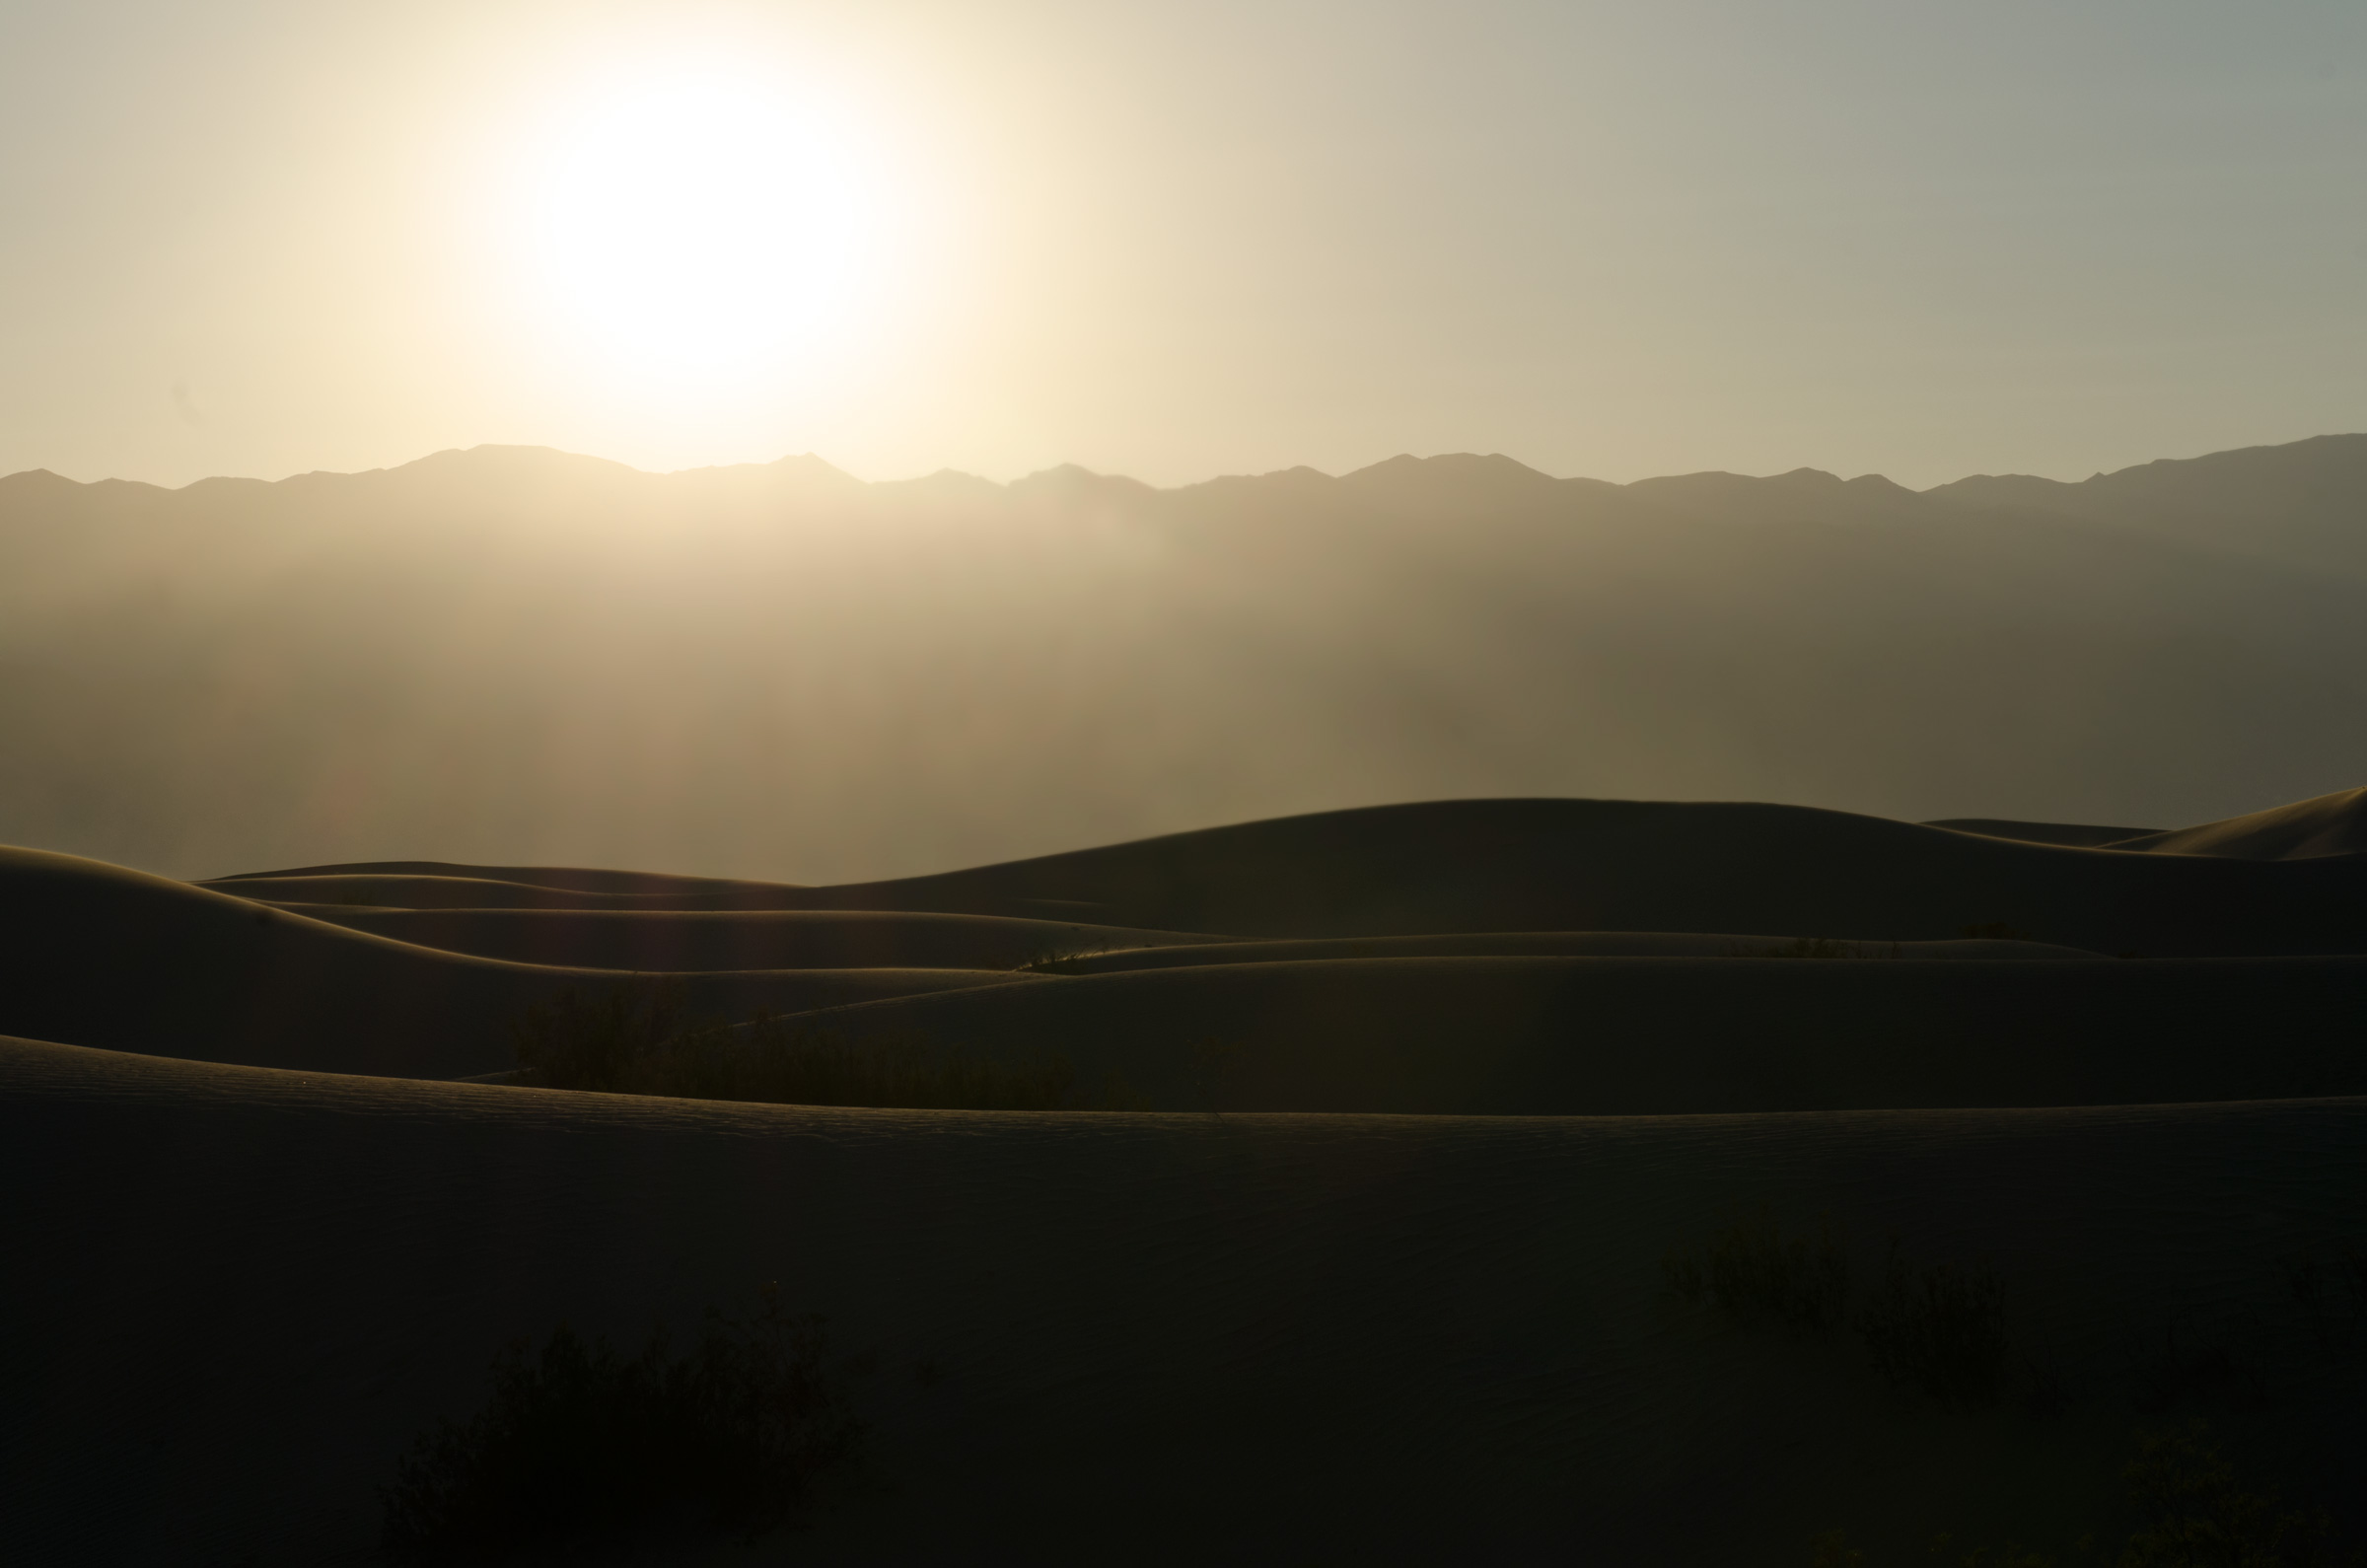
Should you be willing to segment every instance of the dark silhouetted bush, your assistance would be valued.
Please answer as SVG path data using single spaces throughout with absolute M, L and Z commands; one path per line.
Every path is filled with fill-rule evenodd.
M 1771 1210 L 1762 1209 L 1717 1233 L 1701 1255 L 1673 1253 L 1663 1260 L 1664 1278 L 1675 1297 L 1695 1305 L 1705 1303 L 1737 1322 L 1771 1325 L 1796 1334 L 1815 1335 L 1831 1332 L 1846 1323 L 1851 1275 L 1846 1249 L 1826 1221 L 1815 1236 L 1786 1235 Z
M 2293 1568 L 2322 1561 L 2330 1522 L 2283 1511 L 2274 1494 L 2248 1489 L 2208 1437 L 2206 1425 L 2198 1418 L 2176 1428 L 2140 1434 L 2139 1452 L 2124 1472 L 2143 1525 L 2131 1537 L 2121 1561 L 2124 1568 Z
M 1925 1560 L 1965 1568 L 2061 1568 L 2110 1563 L 2118 1568 L 2311 1568 L 2335 1561 L 2330 1551 L 2331 1519 L 2287 1511 L 2272 1492 L 2248 1487 L 2211 1440 L 2205 1422 L 2196 1419 L 2179 1427 L 2138 1432 L 2136 1456 L 2123 1470 L 2137 1527 L 2117 1556 L 2096 1556 L 2094 1536 L 2083 1538 L 2059 1558 L 2009 1544 L 2001 1553 L 1957 1549 L 1944 1534 L 1935 1541 Z M 1833 1530 L 1810 1542 L 1810 1568 L 1867 1568 L 1867 1555 L 1851 1545 L 1845 1532 Z M 2367 1555 L 2354 1553 L 2341 1560 L 2351 1564 L 2367 1563 Z
M 1992 1269 L 1983 1266 L 1964 1271 L 1948 1264 L 1910 1265 L 1894 1241 L 1877 1291 L 1856 1321 L 1877 1369 L 1892 1381 L 1942 1400 L 1973 1404 L 1992 1403 L 2004 1392 L 2008 1379 L 2008 1341 L 2000 1285 Z
M 687 1024 L 667 992 L 619 994 L 589 1004 L 570 996 L 533 1011 L 513 1029 L 520 1066 L 528 1081 L 542 1087 L 685 1098 L 826 1105 L 992 1109 L 1050 1109 L 1071 1104 L 1075 1075 L 1066 1058 L 1050 1053 L 990 1057 L 960 1046 L 917 1040 L 850 1042 L 810 1022 L 762 1017 L 744 1025 Z
M 641 991 L 618 990 L 590 1002 L 571 992 L 532 1009 L 511 1026 L 519 1066 L 540 1086 L 606 1092 L 644 1092 L 633 1087 L 648 1061 L 664 1044 L 688 1029 L 676 990 L 670 986 Z
M 2289 1295 L 2314 1339 L 2331 1357 L 2367 1348 L 2367 1243 L 2352 1242 L 2304 1254 L 2291 1260 L 2285 1268 Z
M 2258 1409 L 2266 1405 L 2269 1397 L 2264 1373 L 2240 1351 L 2237 1324 L 2223 1323 L 2215 1334 L 2200 1336 L 2185 1334 L 2174 1320 L 2157 1337 L 2147 1334 L 2133 1334 L 2129 1379 L 2130 1401 L 2141 1415 L 2158 1418 L 2183 1410 Z
M 386 1544 L 408 1553 L 448 1560 L 538 1552 L 577 1542 L 616 1543 L 641 1532 L 729 1532 L 753 1535 L 789 1522 L 808 1503 L 816 1478 L 853 1462 L 863 1435 L 848 1398 L 845 1369 L 828 1355 L 820 1319 L 787 1315 L 768 1286 L 753 1319 L 740 1320 L 712 1311 L 688 1354 L 675 1358 L 662 1330 L 632 1358 L 561 1327 L 536 1355 L 520 1340 L 494 1362 L 492 1397 L 466 1423 L 444 1422 L 403 1460 L 396 1483 L 384 1491 Z
M 1893 1241 L 1875 1292 L 1862 1310 L 1851 1316 L 1852 1272 L 1848 1248 L 1827 1218 L 1814 1235 L 1786 1233 L 1771 1210 L 1763 1208 L 1716 1233 L 1701 1253 L 1670 1252 L 1662 1262 L 1669 1294 L 1688 1304 L 1708 1306 L 1734 1322 L 1774 1326 L 1799 1336 L 1824 1336 L 1853 1324 L 1881 1375 L 1901 1386 L 1950 1402 L 1988 1404 L 2002 1395 L 2009 1382 L 2008 1341 L 2000 1285 L 1992 1269 L 1911 1265 Z

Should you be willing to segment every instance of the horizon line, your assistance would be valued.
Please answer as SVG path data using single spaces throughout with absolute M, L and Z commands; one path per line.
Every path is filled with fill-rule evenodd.
M 175 485 L 109 475 L 84 481 L 40 466 L 0 474 L 0 484 L 41 475 L 80 487 L 117 484 L 177 493 L 207 484 L 279 485 L 305 479 L 351 478 L 396 473 L 441 460 L 490 454 L 530 454 L 609 466 L 641 478 L 664 479 L 804 463 L 825 470 L 828 477 L 868 488 L 956 480 L 1002 490 L 1066 475 L 1137 487 L 1147 492 L 1172 494 L 1229 481 L 1256 481 L 1301 473 L 1339 483 L 1402 463 L 1420 465 L 1458 460 L 1506 464 L 1548 482 L 1623 489 L 1673 479 L 1723 477 L 1761 481 L 1805 475 L 1850 485 L 1874 480 L 1911 494 L 1922 494 L 1977 479 L 2022 479 L 2069 487 L 2144 467 L 2335 441 L 2367 439 L 2367 432 L 2325 432 L 2289 441 L 2254 444 L 2181 457 L 2158 458 L 2113 470 L 2098 469 L 2085 479 L 2068 480 L 2013 471 L 1968 474 L 1917 490 L 1874 471 L 1848 476 L 1806 464 L 1764 475 L 1715 467 L 1650 475 L 1627 481 L 1603 480 L 1586 475 L 1553 475 L 1502 453 L 1441 452 L 1420 456 L 1404 452 L 1335 474 L 1303 463 L 1257 472 L 1227 472 L 1175 485 L 1156 485 L 1119 473 L 1097 470 L 1068 461 L 1000 480 L 949 466 L 910 476 L 868 480 L 839 467 L 813 452 L 786 454 L 773 460 L 702 464 L 671 469 L 643 468 L 616 459 L 539 444 L 490 442 L 440 449 L 402 463 L 370 468 L 299 470 L 275 478 L 214 473 Z

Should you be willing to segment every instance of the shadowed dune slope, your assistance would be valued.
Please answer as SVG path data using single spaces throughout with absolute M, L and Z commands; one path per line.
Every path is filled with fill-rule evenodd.
M 1 1339 L 42 1352 L 0 1359 L 0 1503 L 13 1562 L 311 1562 L 368 1552 L 379 1486 L 416 1433 L 482 1400 L 484 1365 L 506 1340 L 562 1322 L 627 1340 L 771 1282 L 881 1366 L 862 1391 L 883 1487 L 797 1539 L 801 1560 L 1795 1562 L 1817 1532 L 1845 1527 L 1875 1561 L 1919 1560 L 1937 1527 L 1968 1540 L 2058 1542 L 2110 1525 L 2153 1346 L 2242 1321 L 2241 1363 L 2267 1402 L 2208 1411 L 2254 1472 L 2355 1517 L 2356 1387 L 2294 1321 L 2283 1269 L 2367 1225 L 2367 1101 L 2155 1107 L 1623 1119 L 1158 1116 L 819 1111 L 298 1075 L 0 1041 Z M 2053 1419 L 1901 1408 L 1851 1354 L 1715 1326 L 1665 1302 L 1659 1260 L 1758 1203 L 1795 1217 L 1826 1213 L 1868 1247 L 1895 1233 L 1917 1258 L 1995 1263 L 2016 1343 L 2059 1375 L 2073 1401 Z
M 729 893 L 621 894 L 539 890 L 478 878 L 361 875 L 238 880 L 221 886 L 262 899 L 431 907 L 533 907 L 782 908 L 959 912 L 1255 938 L 1313 938 L 1510 931 L 1630 931 L 1914 941 L 1957 939 L 1968 926 L 2004 923 L 2049 944 L 2159 957 L 2367 952 L 2367 860 L 2289 864 L 2192 856 L 2138 855 L 2026 842 L 1804 807 L 1500 799 L 1384 807 L 1272 820 L 926 877 L 810 889 L 750 885 Z
M 2171 956 L 2367 952 L 2367 861 L 2285 864 L 2146 856 L 2018 842 L 1834 812 L 1783 806 L 1575 801 L 1467 801 L 1376 808 L 1256 822 L 907 881 L 810 890 L 813 906 L 965 909 L 996 913 L 1055 902 L 1102 923 L 1266 937 L 1331 937 L 1521 930 L 1733 933 L 1904 941 L 1958 938 L 1967 926 L 2003 921 L 2043 941 L 2104 952 Z
M 196 885 L 261 902 L 415 909 L 760 909 L 805 907 L 805 891 L 785 885 L 721 883 L 667 889 L 585 889 L 507 880 L 472 868 L 453 868 L 436 873 L 336 872 L 244 876 Z
M 2233 960 L 2121 962 L 1825 962 L 1528 957 L 1377 959 L 1233 964 L 1094 974 L 1043 986 L 973 991 L 848 1005 L 811 1020 L 844 1041 L 942 1039 L 1019 1058 L 1050 1048 L 1071 1058 L 1083 1093 L 1155 1109 L 1547 1114 L 1607 1114 L 2148 1103 L 2367 1093 L 2359 1021 L 2367 1016 L 2367 959 Z
M 102 863 L 28 850 L 0 848 L 0 937 L 11 965 L 10 984 L 0 988 L 0 1029 L 78 1043 L 227 1062 L 429 1077 L 480 1074 L 512 1065 L 507 1025 L 529 1007 L 570 991 L 593 997 L 625 986 L 673 985 L 689 1014 L 744 1018 L 760 1009 L 789 1012 L 927 989 L 1026 981 L 1009 973 L 916 968 L 705 973 L 676 978 L 511 963 L 420 948 Z
M 2116 844 L 2114 848 L 2161 854 L 2203 855 L 2259 860 L 2287 860 L 2367 853 L 2367 787 L 2331 794 L 2261 812 L 2187 828 L 2155 833 Z
M 563 891 L 632 896 L 692 895 L 765 897 L 789 885 L 739 880 L 571 867 L 469 866 L 437 861 L 406 860 L 311 866 L 234 875 L 200 884 L 236 892 L 238 883 L 298 879 L 387 876 L 412 878 L 484 880 Z
M 633 970 L 915 967 L 1010 969 L 1065 955 L 1222 940 L 1192 935 L 989 916 L 895 911 L 749 911 L 496 909 L 404 909 L 278 904 L 312 918 L 427 947 L 524 962 Z

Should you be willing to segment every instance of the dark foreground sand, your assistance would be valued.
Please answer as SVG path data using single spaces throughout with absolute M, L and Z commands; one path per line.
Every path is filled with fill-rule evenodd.
M 1888 1560 L 1918 1561 L 1932 1532 L 2056 1541 L 2097 1525 L 2169 1348 L 2223 1344 L 2244 1372 L 2193 1399 L 2290 1486 L 2349 1500 L 2359 1363 L 2324 1351 L 2291 1312 L 2283 1263 L 2367 1229 L 2367 1100 L 2119 1108 L 1590 1118 L 922 1113 L 740 1106 L 304 1075 L 13 1041 L 0 1046 L 0 1245 L 12 1281 L 0 1304 L 6 1384 L 0 1506 L 14 1562 L 324 1562 L 372 1544 L 375 1487 L 414 1431 L 481 1396 L 483 1365 L 504 1338 L 564 1320 L 625 1336 L 771 1280 L 883 1359 L 867 1392 L 887 1494 L 851 1504 L 799 1545 L 808 1561 L 1062 1560 L 1802 1562 L 1812 1532 L 1842 1526 Z M 1662 1301 L 1658 1260 L 1746 1203 L 1828 1211 L 1866 1243 L 1896 1229 L 1921 1256 L 1996 1261 L 2020 1349 L 2061 1381 L 2063 1411 L 1950 1414 L 1886 1392 L 1849 1354 L 1708 1325 Z
M 1990 1548 L 2125 1534 L 2120 1474 L 2140 1427 L 2203 1416 L 2255 1479 L 2331 1506 L 2359 1540 L 2367 1295 L 2305 1312 L 2293 1270 L 2367 1243 L 2367 794 L 2353 792 L 2171 833 L 1981 820 L 1928 826 L 1784 807 L 1470 801 L 1292 819 L 893 883 L 820 889 L 587 870 L 381 862 L 182 884 L 62 855 L 0 849 L 0 1561 L 269 1564 L 370 1560 L 380 1485 L 433 1418 L 473 1409 L 498 1347 L 564 1322 L 628 1340 L 772 1282 L 880 1364 L 866 1388 L 877 1483 L 790 1543 L 810 1561 L 1805 1563 L 1812 1534 L 1844 1529 L 1882 1565 L 1921 1561 L 1935 1532 Z M 1085 1109 L 1025 1113 L 753 1106 L 444 1081 L 507 1070 L 518 1018 L 566 995 L 668 997 L 691 1018 L 773 1014 L 844 1043 L 1069 1060 Z M 1997 1269 L 2013 1342 L 2013 1394 L 1994 1408 L 1951 1411 L 1880 1382 L 1855 1342 L 1807 1343 L 1718 1322 L 1666 1297 L 1661 1259 L 1761 1205 L 1797 1227 L 1829 1215 L 1867 1277 L 1892 1234 L 1916 1260 Z

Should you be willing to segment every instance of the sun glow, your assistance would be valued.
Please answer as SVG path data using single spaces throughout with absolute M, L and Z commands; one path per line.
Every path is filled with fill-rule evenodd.
M 872 302 L 881 268 L 882 178 L 844 120 L 825 101 L 754 73 L 710 64 L 610 81 L 584 96 L 537 138 L 518 204 L 526 288 L 553 329 L 628 373 L 728 379 L 733 372 L 783 370 L 845 346 Z

